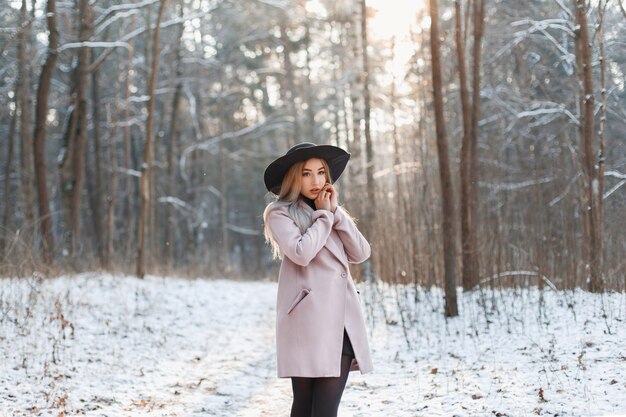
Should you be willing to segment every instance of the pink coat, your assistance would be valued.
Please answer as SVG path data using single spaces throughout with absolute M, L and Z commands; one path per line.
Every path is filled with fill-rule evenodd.
M 361 263 L 370 257 L 370 246 L 351 219 L 339 208 L 333 213 L 326 210 L 313 210 L 301 200 L 301 205 L 310 212 L 313 222 L 303 235 L 288 214 L 287 207 L 276 208 L 268 215 L 268 224 L 273 236 L 280 248 L 282 261 L 279 275 L 276 318 L 277 372 L 279 377 L 339 377 L 344 326 L 350 339 L 356 358 L 352 360 L 351 371 L 359 370 L 363 375 L 373 369 L 364 319 L 358 294 L 347 263 Z

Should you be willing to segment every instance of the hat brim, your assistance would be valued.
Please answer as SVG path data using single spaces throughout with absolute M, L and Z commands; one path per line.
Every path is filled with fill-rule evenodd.
M 329 175 L 333 183 L 341 176 L 346 167 L 351 155 L 341 148 L 331 145 L 317 145 L 309 147 L 301 148 L 288 153 L 272 162 L 266 169 L 264 175 L 264 180 L 267 190 L 277 195 L 279 194 L 283 178 L 291 166 L 298 162 L 307 160 L 311 158 L 317 158 L 324 159 L 327 163 L 330 170 Z

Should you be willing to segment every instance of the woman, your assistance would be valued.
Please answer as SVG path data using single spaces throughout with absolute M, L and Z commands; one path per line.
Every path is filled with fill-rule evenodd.
M 350 274 L 348 263 L 361 263 L 370 257 L 370 246 L 346 211 L 338 205 L 338 193 L 333 185 L 347 166 L 350 154 L 335 146 L 302 143 L 295 146 L 267 167 L 264 177 L 266 188 L 279 197 L 264 210 L 265 236 L 272 247 L 274 256 L 282 258 L 278 284 L 276 320 L 276 336 L 278 377 L 291 377 L 293 393 L 291 417 L 336 417 L 340 400 L 350 371 L 370 372 L 372 367 L 365 325 L 357 290 Z

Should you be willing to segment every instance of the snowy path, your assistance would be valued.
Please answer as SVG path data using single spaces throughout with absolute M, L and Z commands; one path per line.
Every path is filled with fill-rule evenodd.
M 108 275 L 86 274 L 50 280 L 0 280 L 0 416 L 79 416 L 262 417 L 287 416 L 291 399 L 290 380 L 275 378 L 274 317 L 275 283 L 149 277 L 144 280 Z M 352 372 L 340 408 L 340 417 L 495 416 L 609 416 L 626 415 L 626 296 L 621 294 L 594 295 L 579 291 L 558 293 L 545 291 L 543 300 L 535 289 L 460 295 L 461 317 L 446 321 L 441 314 L 441 293 L 437 290 L 419 292 L 417 304 L 411 288 L 360 286 L 361 294 L 368 303 L 368 316 L 375 372 L 365 375 Z M 397 310 L 397 297 L 412 300 L 402 317 Z M 405 330 L 411 342 L 409 347 L 404 338 Z

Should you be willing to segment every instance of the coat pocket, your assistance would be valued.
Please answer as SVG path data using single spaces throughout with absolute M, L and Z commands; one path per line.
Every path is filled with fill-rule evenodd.
M 293 309 L 312 291 L 309 289 L 303 288 L 298 294 L 292 303 L 287 312 L 287 314 L 290 314 Z

